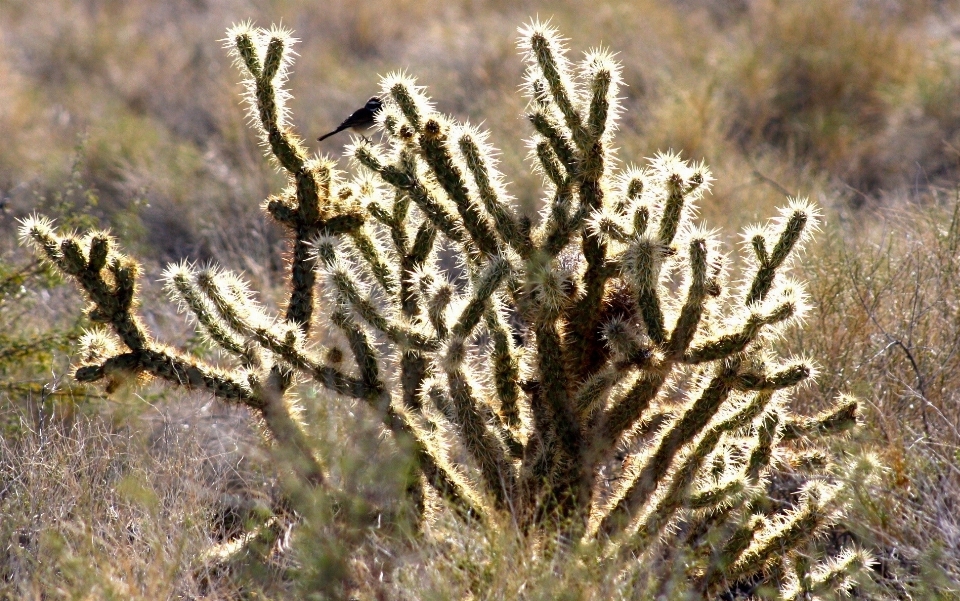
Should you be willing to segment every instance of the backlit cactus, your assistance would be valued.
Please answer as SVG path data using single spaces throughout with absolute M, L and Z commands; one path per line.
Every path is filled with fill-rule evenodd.
M 212 342 L 235 358 L 234 369 L 217 369 L 154 341 L 136 315 L 137 262 L 120 254 L 108 233 L 58 234 L 42 217 L 26 221 L 22 234 L 47 259 L 76 280 L 91 301 L 90 318 L 105 328 L 88 333 L 76 377 L 83 382 L 149 375 L 256 409 L 300 480 L 317 487 L 331 487 L 288 392 L 297 377 L 307 377 L 338 395 L 363 400 L 382 416 L 384 426 L 414 458 L 418 472 L 408 488 L 418 503 L 433 494 L 459 515 L 548 540 L 597 544 L 603 557 L 637 557 L 650 562 L 664 549 L 683 554 L 691 591 L 712 596 L 741 582 L 772 582 L 790 599 L 848 587 L 850 573 L 870 561 L 862 551 L 851 550 L 820 563 L 809 560 L 810 543 L 843 509 L 825 456 L 802 462 L 820 436 L 841 432 L 857 424 L 857 401 L 845 398 L 824 415 L 800 418 L 787 409 L 788 392 L 815 373 L 809 359 L 778 359 L 769 345 L 780 331 L 801 319 L 806 305 L 802 284 L 787 277 L 791 259 L 816 226 L 818 211 L 806 201 L 793 200 L 779 217 L 746 233 L 747 278 L 729 283 L 727 262 L 716 234 L 693 224 L 697 203 L 712 183 L 707 168 L 663 153 L 643 168 L 618 169 L 612 142 L 618 112 L 619 65 L 604 51 L 593 51 L 573 66 L 552 29 L 537 22 L 521 30 L 520 46 L 526 57 L 531 160 L 545 183 L 544 211 L 536 222 L 516 212 L 483 131 L 436 112 L 423 90 L 402 74 L 383 78 L 380 143 L 358 138 L 349 149 L 355 175 L 347 176 L 326 159 L 310 158 L 289 124 L 283 85 L 294 42 L 286 32 L 241 25 L 228 31 L 227 43 L 245 74 L 251 119 L 290 183 L 263 204 L 267 213 L 290 232 L 292 247 L 285 314 L 271 315 L 255 302 L 241 278 L 223 270 L 180 264 L 167 270 L 168 290 Z M 767 499 L 784 469 L 792 473 L 787 505 Z M 319 322 L 340 333 L 327 349 L 309 338 Z M 445 265 L 440 254 L 459 260 Z

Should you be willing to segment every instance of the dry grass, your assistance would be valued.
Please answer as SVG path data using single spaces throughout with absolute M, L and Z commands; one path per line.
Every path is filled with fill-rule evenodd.
M 216 41 L 234 21 L 282 22 L 303 37 L 294 87 L 293 116 L 308 140 L 335 124 L 374 88 L 378 73 L 405 67 L 430 86 L 443 111 L 489 125 L 519 201 L 532 213 L 540 201 L 521 146 L 520 66 L 514 45 L 514 28 L 532 15 L 550 17 L 575 38 L 576 52 L 598 42 L 619 51 L 627 86 L 621 155 L 635 161 L 670 147 L 711 165 L 719 182 L 702 210 L 707 222 L 733 230 L 770 212 L 786 192 L 809 195 L 826 207 L 829 224 L 804 263 L 815 310 L 785 344 L 813 356 L 823 367 L 818 384 L 798 400 L 800 410 L 812 411 L 840 390 L 852 392 L 872 405 L 864 429 L 844 453 L 876 452 L 887 467 L 880 485 L 860 490 L 849 531 L 882 558 L 877 598 L 900 591 L 919 599 L 960 595 L 960 397 L 960 230 L 952 188 L 958 177 L 960 106 L 960 9 L 955 2 L 869 0 L 610 2 L 586 10 L 579 2 L 307 2 L 292 0 L 176 0 L 164 3 L 110 0 L 8 0 L 0 9 L 0 238 L 9 237 L 16 218 L 38 209 L 66 216 L 70 223 L 110 224 L 134 254 L 152 261 L 150 271 L 175 258 L 213 259 L 246 272 L 258 289 L 275 287 L 283 265 L 280 236 L 262 217 L 257 204 L 279 185 L 242 118 L 235 75 Z M 210 521 L 231 470 L 210 467 L 217 448 L 204 436 L 167 431 L 164 445 L 149 444 L 155 422 L 138 411 L 61 411 L 50 421 L 51 399 L 38 404 L 17 386 L 64 376 L 65 358 L 47 353 L 3 370 L 0 455 L 0 598 L 280 598 L 294 596 L 291 583 L 334 575 L 365 598 L 610 598 L 625 594 L 624 581 L 573 559 L 562 565 L 501 535 L 442 523 L 419 540 L 397 533 L 354 531 L 340 547 L 322 527 L 302 529 L 292 542 L 299 565 L 285 576 L 259 568 L 218 575 L 209 590 L 192 573 L 193 561 L 217 539 Z M 353 483 L 359 496 L 395 497 L 391 447 L 379 444 L 373 422 L 357 408 L 331 406 L 313 418 L 332 454 L 334 478 Z M 26 309 L 25 298 L 1 294 L 0 323 L 38 341 L 51 323 L 68 332 L 77 304 L 72 292 L 49 288 Z M 147 306 L 147 317 L 170 342 L 184 342 L 186 326 L 171 315 Z M 200 405 L 193 399 L 169 399 L 158 405 L 165 414 Z M 346 139 L 334 138 L 317 150 L 337 154 Z M 204 424 L 191 409 L 174 423 Z M 238 418 L 217 413 L 206 422 L 232 424 Z M 269 492 L 262 479 L 248 488 Z
M 799 406 L 815 408 L 834 391 L 849 390 L 869 401 L 868 424 L 859 437 L 858 445 L 877 453 L 888 468 L 880 485 L 861 500 L 855 521 L 848 526 L 864 539 L 884 548 L 885 559 L 899 568 L 899 578 L 914 580 L 922 568 L 939 564 L 954 593 L 960 591 L 960 522 L 957 517 L 957 502 L 960 497 L 960 353 L 960 268 L 956 262 L 960 251 L 960 205 L 956 191 L 940 191 L 928 197 L 928 206 L 883 211 L 854 242 L 839 223 L 826 232 L 805 263 L 814 308 L 805 327 L 785 343 L 813 355 L 825 366 L 817 387 L 798 399 Z
M 219 458 L 186 423 L 153 431 L 151 436 L 141 431 L 149 421 L 120 419 L 116 425 L 100 417 L 79 416 L 66 423 L 40 411 L 39 419 L 7 410 L 0 416 L 4 428 L 0 446 L 0 542 L 0 599 L 111 599 L 234 598 L 240 589 L 221 575 L 206 573 L 195 559 L 216 541 L 223 508 L 219 493 L 238 472 L 224 473 L 223 467 L 230 465 L 228 449 Z M 265 579 L 256 588 L 270 588 L 270 581 Z M 221 422 L 229 422 L 228 416 L 219 415 Z M 241 458 L 236 451 L 232 453 L 234 462 Z

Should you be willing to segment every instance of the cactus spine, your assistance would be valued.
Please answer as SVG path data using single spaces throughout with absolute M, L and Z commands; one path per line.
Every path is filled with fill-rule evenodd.
M 544 179 L 545 207 L 538 225 L 516 213 L 483 132 L 436 112 L 423 90 L 403 74 L 383 79 L 382 143 L 357 138 L 349 150 L 356 174 L 349 178 L 324 159 L 311 158 L 289 125 L 284 84 L 294 41 L 286 31 L 241 25 L 228 31 L 227 44 L 245 74 L 251 119 L 290 185 L 264 203 L 265 211 L 291 233 L 292 256 L 285 314 L 271 316 L 255 303 L 241 278 L 219 269 L 180 264 L 167 270 L 168 291 L 210 339 L 236 359 L 235 369 L 219 370 L 154 341 L 136 315 L 137 263 L 121 254 L 107 233 L 58 234 L 43 217 L 25 221 L 22 235 L 48 260 L 75 279 L 92 303 L 90 318 L 104 327 L 87 335 L 77 380 L 115 382 L 126 374 L 146 374 L 256 409 L 300 478 L 314 486 L 329 487 L 297 414 L 284 401 L 297 373 L 340 395 L 365 401 L 382 417 L 384 426 L 412 456 L 430 491 L 463 516 L 536 533 L 561 532 L 565 541 L 593 540 L 609 551 L 650 556 L 658 545 L 683 546 L 692 556 L 688 575 L 705 594 L 736 582 L 783 572 L 835 515 L 832 485 L 810 480 L 794 506 L 779 514 L 762 503 L 767 485 L 794 448 L 856 425 L 857 402 L 844 397 L 833 411 L 817 417 L 794 417 L 786 407 L 787 392 L 814 374 L 810 361 L 775 358 L 769 344 L 779 330 L 801 319 L 805 308 L 802 286 L 786 277 L 790 261 L 816 226 L 818 211 L 805 201 L 792 200 L 780 217 L 747 233 L 753 275 L 737 286 L 726 281 L 727 263 L 715 234 L 693 225 L 696 204 L 711 185 L 709 170 L 664 153 L 644 167 L 617 172 L 612 140 L 619 111 L 620 68 L 606 51 L 592 51 L 575 68 L 552 28 L 535 22 L 521 30 L 520 45 L 527 59 L 531 160 Z M 862 551 L 853 551 L 780 582 L 786 597 L 847 584 L 848 569 L 870 562 Z M 337 329 L 353 357 L 353 367 L 342 367 L 341 352 L 309 341 L 319 316 Z M 461 262 L 444 270 L 437 251 L 451 247 Z M 436 429 L 451 433 L 463 452 L 443 447 Z M 601 476 L 611 470 L 621 473 L 610 486 Z M 466 457 L 469 465 L 453 467 L 454 457 Z M 418 477 L 409 488 L 421 500 Z M 316 313 L 318 286 L 325 292 Z

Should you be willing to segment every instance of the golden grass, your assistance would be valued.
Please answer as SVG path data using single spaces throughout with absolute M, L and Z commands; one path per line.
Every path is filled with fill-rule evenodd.
M 516 91 L 521 75 L 513 29 L 530 16 L 551 17 L 580 44 L 603 44 L 619 50 L 627 85 L 620 158 L 631 163 L 669 147 L 711 164 L 719 182 L 703 206 L 705 221 L 726 229 L 752 222 L 782 202 L 785 193 L 809 195 L 826 207 L 828 224 L 804 263 L 815 310 L 786 344 L 809 353 L 823 366 L 818 384 L 801 395 L 797 408 L 811 412 L 843 390 L 871 402 L 865 428 L 844 452 L 877 453 L 886 467 L 881 484 L 860 489 L 849 531 L 878 554 L 877 586 L 926 598 L 960 594 L 960 524 L 955 503 L 960 493 L 960 274 L 956 265 L 959 241 L 953 193 L 960 145 L 960 64 L 953 25 L 960 20 L 957 2 L 820 0 L 807 2 L 615 1 L 587 10 L 580 3 L 434 2 L 175 1 L 13 0 L 0 4 L 0 235 L 10 237 L 15 219 L 41 207 L 112 226 L 132 252 L 160 263 L 178 257 L 211 258 L 245 271 L 259 288 L 275 286 L 282 268 L 282 243 L 257 206 L 278 184 L 242 118 L 235 75 L 217 41 L 228 24 L 247 18 L 292 26 L 303 39 L 292 83 L 294 120 L 308 140 L 337 123 L 376 87 L 377 74 L 405 67 L 431 88 L 443 111 L 489 125 L 518 199 L 532 214 L 540 201 L 520 141 L 527 133 Z M 282 576 L 268 570 L 217 574 L 210 590 L 191 572 L 194 558 L 215 542 L 207 519 L 217 504 L 197 492 L 209 451 L 188 436 L 180 450 L 161 455 L 143 444 L 141 416 L 118 428 L 108 416 L 38 423 L 22 414 L 25 395 L 9 393 L 0 399 L 4 424 L 24 424 L 0 438 L 0 598 L 284 598 L 293 580 L 331 573 L 321 566 Z M 423 539 L 361 531 L 346 547 L 315 551 L 325 531 L 305 529 L 293 542 L 301 557 L 347 555 L 329 564 L 350 568 L 342 578 L 364 598 L 611 598 L 624 594 L 623 581 L 574 560 L 564 566 L 499 535 L 441 523 Z M 332 407 L 315 417 L 346 481 L 359 482 L 357 494 L 392 497 L 390 448 L 356 445 L 358 428 L 376 432 L 357 408 Z M 45 379 L 55 361 L 3 372 L 4 385 Z M 181 342 L 187 328 L 170 314 L 150 312 L 164 337 Z M 62 316 L 30 313 L 16 324 L 36 333 Z M 315 149 L 337 155 L 346 139 L 334 138 Z M 74 296 L 53 290 L 52 307 Z

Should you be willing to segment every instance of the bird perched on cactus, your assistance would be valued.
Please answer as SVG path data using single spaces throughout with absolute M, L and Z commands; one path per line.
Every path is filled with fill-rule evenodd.
M 796 416 L 789 408 L 790 391 L 816 374 L 809 358 L 779 358 L 772 343 L 782 329 L 800 321 L 807 304 L 802 283 L 788 277 L 793 259 L 816 227 L 819 211 L 808 202 L 794 198 L 778 217 L 746 232 L 744 277 L 732 283 L 719 236 L 694 222 L 697 204 L 713 180 L 706 166 L 661 153 L 646 166 L 619 170 L 613 139 L 620 108 L 620 67 L 609 52 L 595 49 L 574 66 L 554 29 L 537 22 L 521 30 L 533 161 L 544 183 L 544 208 L 538 225 L 516 212 L 484 131 L 437 112 L 422 88 L 402 73 L 385 76 L 380 93 L 321 140 L 342 130 L 378 123 L 385 143 L 359 139 L 347 150 L 356 172 L 351 178 L 325 159 L 310 158 L 289 125 L 283 86 L 293 53 L 288 32 L 239 25 L 228 33 L 229 45 L 247 79 L 247 98 L 261 137 L 289 177 L 289 186 L 263 204 L 268 214 L 291 233 L 290 281 L 283 315 L 273 315 L 254 301 L 241 277 L 218 269 L 179 264 L 167 270 L 168 289 L 208 338 L 236 359 L 233 368 L 218 368 L 156 342 L 136 315 L 137 267 L 106 233 L 58 234 L 42 218 L 28 221 L 22 231 L 44 257 L 75 278 L 92 302 L 91 321 L 108 326 L 87 336 L 78 380 L 110 380 L 120 373 L 144 373 L 258 410 L 289 470 L 307 486 L 334 488 L 301 414 L 287 402 L 297 373 L 338 395 L 366 403 L 417 466 L 406 489 L 417 506 L 427 512 L 427 495 L 467 521 L 479 520 L 535 538 L 596 545 L 603 557 L 639 558 L 649 566 L 668 553 L 683 555 L 689 590 L 711 599 L 742 582 L 764 582 L 796 599 L 847 587 L 845 575 L 870 562 L 856 549 L 817 565 L 816 537 L 842 513 L 841 481 L 825 462 L 803 459 L 823 435 L 836 435 L 857 425 L 859 402 L 846 396 L 819 416 Z M 768 503 L 768 484 L 789 470 L 789 503 Z M 308 340 L 318 323 L 336 336 L 337 352 Z M 452 278 L 441 259 L 441 249 L 458 254 L 463 278 Z
M 342 131 L 349 129 L 360 131 L 364 131 L 369 129 L 374 126 L 376 113 L 380 111 L 382 107 L 382 103 L 379 97 L 373 96 L 368 100 L 364 106 L 356 110 L 348 117 L 334 130 L 319 137 L 317 140 L 322 141 Z

